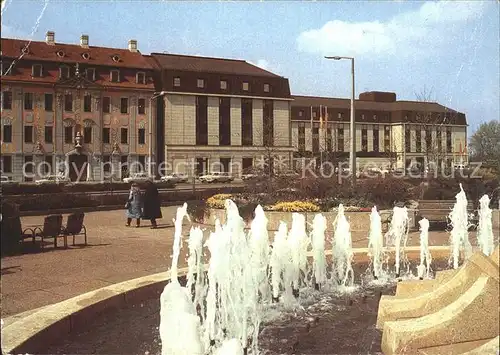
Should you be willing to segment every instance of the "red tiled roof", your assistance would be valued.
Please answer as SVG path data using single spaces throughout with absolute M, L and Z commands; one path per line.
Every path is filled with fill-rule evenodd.
M 275 74 L 242 60 L 218 58 L 171 54 L 153 53 L 151 55 L 158 63 L 160 68 L 168 70 L 173 70 L 197 72 L 242 75 L 272 77 L 281 77 Z
M 32 41 L 29 46 L 29 52 L 23 56 L 24 60 L 47 61 L 63 63 L 80 63 L 93 66 L 100 65 L 104 66 L 134 68 L 149 69 L 153 69 L 151 62 L 139 52 L 132 52 L 127 49 L 122 49 L 91 46 L 84 48 L 79 45 L 57 43 L 49 46 L 46 42 Z M 22 50 L 29 41 L 6 38 L 1 38 L 1 46 L 2 56 L 13 58 L 17 58 L 22 54 Z M 90 59 L 85 59 L 81 56 L 85 53 L 89 53 Z M 60 51 L 63 51 L 65 56 L 61 57 L 56 54 Z M 112 56 L 119 56 L 119 61 L 115 62 Z

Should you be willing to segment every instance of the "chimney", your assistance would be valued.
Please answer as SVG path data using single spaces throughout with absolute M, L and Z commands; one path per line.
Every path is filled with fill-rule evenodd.
M 84 34 L 82 34 L 80 38 L 80 46 L 84 48 L 88 48 L 89 46 L 89 36 Z
M 128 48 L 130 52 L 136 52 L 138 51 L 137 46 L 137 40 L 132 40 L 134 39 L 130 40 L 129 40 L 128 44 Z
M 46 44 L 51 45 L 55 45 L 55 32 L 51 31 L 47 31 L 46 34 Z

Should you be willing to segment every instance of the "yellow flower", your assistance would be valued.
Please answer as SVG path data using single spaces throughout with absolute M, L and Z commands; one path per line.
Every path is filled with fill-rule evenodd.
M 220 209 L 224 209 L 225 207 L 225 200 L 233 198 L 231 194 L 218 194 L 208 198 L 206 203 L 209 208 Z
M 320 207 L 312 202 L 302 201 L 294 201 L 292 202 L 278 202 L 277 204 L 267 207 L 267 209 L 272 211 L 289 212 L 320 212 Z

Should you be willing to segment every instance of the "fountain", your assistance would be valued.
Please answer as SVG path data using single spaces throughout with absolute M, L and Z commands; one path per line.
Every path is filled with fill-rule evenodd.
M 287 224 L 281 221 L 275 236 L 270 261 L 273 301 L 276 302 L 279 300 L 280 290 L 282 288 L 284 289 L 283 296 L 283 301 L 288 307 L 293 301 L 293 293 L 292 286 L 293 278 L 291 270 L 292 270 L 292 264 L 291 253 L 289 248 L 289 244 L 287 240 L 288 236 Z
M 352 265 L 352 260 L 353 256 L 352 249 L 352 244 L 349 221 L 348 222 L 344 212 L 344 208 L 341 203 L 338 208 L 338 213 L 334 223 L 335 229 L 334 234 L 332 255 L 335 265 L 333 272 L 339 285 L 346 286 L 352 286 L 354 281 Z
M 382 271 L 383 261 L 383 241 L 382 226 L 381 217 L 376 208 L 375 205 L 372 209 L 370 217 L 370 221 L 369 242 L 368 247 L 369 251 L 369 255 L 371 259 L 373 268 L 373 276 L 376 281 L 381 277 L 383 270 Z
M 469 241 L 468 232 L 469 225 L 467 208 L 468 204 L 466 195 L 460 183 L 460 191 L 456 196 L 456 202 L 449 216 L 452 227 L 450 238 L 451 254 L 450 259 L 452 259 L 454 269 L 457 269 L 459 265 L 460 250 L 462 249 L 465 254 L 465 259 L 468 259 L 472 253 L 472 247 Z
M 315 216 L 313 220 L 313 225 L 311 234 L 312 236 L 313 262 L 313 271 L 315 286 L 317 290 L 324 286 L 327 280 L 326 267 L 325 244 L 325 232 L 327 228 L 327 224 L 326 219 L 323 215 L 318 213 Z
M 186 287 L 189 291 L 194 292 L 194 304 L 196 308 L 201 310 L 202 323 L 204 313 L 205 315 L 203 298 L 206 291 L 205 282 L 205 275 L 202 262 L 203 246 L 203 231 L 198 227 L 193 227 L 190 231 L 188 242 L 189 252 L 187 282 Z
M 494 249 L 494 244 L 492 222 L 492 211 L 489 206 L 490 202 L 489 196 L 485 194 L 479 201 L 480 202 L 479 217 L 479 221 L 477 229 L 477 238 L 478 244 L 481 250 L 484 254 L 488 256 L 492 254 Z
M 421 234 L 420 232 L 420 263 L 417 269 L 417 274 L 420 279 L 424 279 L 424 273 L 427 278 L 431 277 L 430 276 L 431 267 L 430 269 L 432 258 L 429 249 L 428 239 L 429 221 L 425 218 L 419 221 Z
M 249 240 L 250 248 L 250 262 L 252 270 L 254 274 L 255 282 L 259 287 L 260 296 L 262 301 L 267 302 L 271 297 L 268 279 L 268 267 L 270 254 L 269 239 L 267 228 L 268 221 L 263 209 L 259 204 L 255 210 L 255 217 L 251 224 Z
M 297 213 L 292 213 L 292 224 L 288 238 L 289 248 L 291 255 L 293 272 L 293 288 L 295 297 L 297 298 L 300 286 L 304 284 L 307 273 L 307 252 L 310 244 L 310 240 L 306 231 L 306 223 L 304 215 Z
M 395 261 L 396 277 L 400 277 L 401 262 L 407 266 L 407 272 L 409 272 L 409 266 L 404 252 L 406 245 L 408 237 L 409 229 L 409 221 L 408 212 L 406 207 L 394 207 L 392 220 L 388 231 L 385 236 L 386 238 L 386 245 L 395 247 Z

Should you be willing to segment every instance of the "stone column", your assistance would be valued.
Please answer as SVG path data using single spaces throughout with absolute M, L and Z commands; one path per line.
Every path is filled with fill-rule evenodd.
M 252 119 L 253 141 L 253 146 L 262 146 L 263 144 L 264 129 L 263 116 L 263 100 L 254 99 L 252 104 L 253 106 Z
M 231 122 L 231 146 L 241 146 L 242 142 L 242 137 L 241 133 L 242 129 L 241 101 L 241 98 L 231 98 L 230 118 Z
M 208 123 L 208 145 L 217 146 L 219 145 L 219 97 L 208 97 L 208 105 L 207 109 Z

